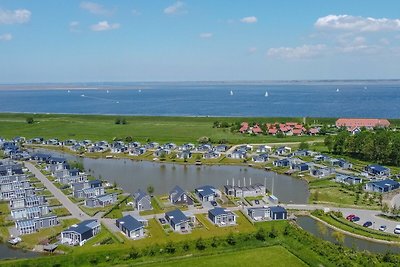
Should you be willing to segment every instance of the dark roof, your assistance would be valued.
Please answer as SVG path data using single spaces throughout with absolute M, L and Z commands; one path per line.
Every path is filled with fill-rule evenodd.
M 91 187 L 93 186 L 91 185 L 96 185 L 100 184 L 101 187 L 102 182 L 99 180 L 91 180 L 88 182 Z
M 386 179 L 386 180 L 371 182 L 371 184 L 373 184 L 378 187 L 384 188 L 390 186 L 395 186 L 399 184 L 399 183 L 395 181 L 390 179 Z
M 134 231 L 143 227 L 143 224 L 133 217 L 129 215 L 127 215 L 119 219 L 117 219 L 117 223 L 118 222 L 123 225 L 126 229 L 130 231 Z
M 64 231 L 67 232 L 75 232 L 81 234 L 88 232 L 86 231 L 91 231 L 92 229 L 89 225 L 93 223 L 98 221 L 94 219 L 92 220 L 87 220 L 83 221 L 80 223 L 72 226 L 66 230 Z
M 274 213 L 279 212 L 287 212 L 285 208 L 280 206 L 272 206 L 271 208 L 270 206 L 270 211 Z
M 204 186 L 199 187 L 195 189 L 198 194 L 203 197 L 211 195 L 214 195 L 215 193 L 215 188 L 212 186 L 208 185 L 204 185 Z
M 173 194 L 175 195 L 173 197 L 172 200 L 174 202 L 178 200 L 180 196 L 182 196 L 185 192 L 181 187 L 177 186 L 176 186 L 170 191 L 170 195 Z
M 389 169 L 380 165 L 374 164 L 373 165 L 369 165 L 368 168 L 372 169 L 379 172 L 383 172 L 388 170 Z
M 229 210 L 219 207 L 217 207 L 215 208 L 208 211 L 208 212 L 214 216 L 214 217 L 217 216 L 225 214 L 233 214 L 233 212 Z
M 169 217 L 171 222 L 176 225 L 180 223 L 185 222 L 189 220 L 184 214 L 181 210 L 177 209 L 174 209 L 176 210 L 170 211 L 165 213 L 165 215 Z
M 142 199 L 148 196 L 149 196 L 149 195 L 145 193 L 145 192 L 140 189 L 134 194 L 135 200 L 137 202 L 138 202 Z

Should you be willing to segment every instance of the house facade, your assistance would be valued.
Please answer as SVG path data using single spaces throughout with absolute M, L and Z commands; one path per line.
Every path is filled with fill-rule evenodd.
M 235 225 L 236 223 L 236 214 L 229 210 L 223 208 L 217 207 L 208 211 L 208 218 L 215 224 L 220 226 L 224 226 Z
M 90 220 L 82 221 L 81 223 L 73 225 L 67 229 L 61 232 L 61 243 L 64 244 L 73 245 L 77 245 L 81 246 L 88 240 L 92 238 L 99 233 L 101 229 L 101 225 L 99 221 L 94 219 L 95 220 Z
M 136 239 L 144 237 L 144 224 L 133 217 L 129 215 L 128 215 L 116 220 L 116 226 L 128 237 L 132 239 Z
M 174 231 L 181 231 L 179 232 L 185 231 L 189 231 L 190 229 L 190 218 L 187 217 L 181 210 L 177 209 L 176 210 L 170 211 L 165 213 L 165 218 L 169 223 L 171 227 Z

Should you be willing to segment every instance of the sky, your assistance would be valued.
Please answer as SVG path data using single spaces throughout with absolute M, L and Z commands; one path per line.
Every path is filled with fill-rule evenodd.
M 184 0 L 180 1 L 160 0 L 79 1 L 69 0 L 0 0 L 0 83 L 79 82 L 193 81 L 278 80 L 365 79 L 400 79 L 400 1 L 396 0 L 330 0 Z

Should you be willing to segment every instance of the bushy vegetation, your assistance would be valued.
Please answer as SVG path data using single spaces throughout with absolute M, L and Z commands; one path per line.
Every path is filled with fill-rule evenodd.
M 384 129 L 377 129 L 373 131 L 362 130 L 359 134 L 352 135 L 347 131 L 343 129 L 335 136 L 327 136 L 325 139 L 325 144 L 330 152 L 339 155 L 347 155 L 361 160 L 377 162 L 383 164 L 387 164 L 396 166 L 400 166 L 400 133 L 391 131 Z

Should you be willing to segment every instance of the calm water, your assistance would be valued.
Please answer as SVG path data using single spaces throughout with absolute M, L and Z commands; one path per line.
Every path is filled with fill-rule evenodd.
M 0 90 L 0 112 L 72 113 L 91 114 L 117 114 L 150 115 L 203 116 L 305 116 L 328 117 L 348 116 L 353 117 L 379 117 L 398 118 L 400 107 L 400 83 L 385 83 L 349 83 L 335 84 L 331 83 L 287 84 L 200 84 L 193 83 L 179 84 L 165 84 L 123 85 L 125 89 L 120 89 L 122 84 L 110 84 L 96 90 L 72 90 L 69 94 L 67 89 L 63 90 Z M 234 95 L 229 95 L 232 89 Z M 268 91 L 268 98 L 264 93 Z M 2 85 L 3 89 L 9 88 Z M 143 88 L 140 93 L 138 88 Z
M 287 176 L 248 167 L 234 166 L 203 166 L 172 164 L 141 161 L 136 161 L 120 159 L 101 159 L 79 158 L 66 154 L 62 154 L 41 149 L 39 151 L 52 154 L 58 156 L 63 156 L 71 160 L 78 160 L 82 161 L 86 170 L 96 177 L 100 177 L 111 182 L 115 182 L 127 192 L 132 193 L 140 188 L 146 191 L 147 185 L 154 185 L 156 194 L 163 194 L 168 193 L 176 184 L 189 191 L 199 186 L 209 184 L 221 189 L 227 183 L 227 179 L 231 185 L 234 177 L 236 186 L 239 179 L 242 186 L 245 178 L 248 186 L 250 177 L 253 183 L 264 183 L 266 177 L 266 184 L 268 189 L 272 190 L 272 180 L 274 180 L 274 193 L 282 203 L 306 203 L 309 195 L 307 182 Z
M 22 249 L 16 249 L 7 245 L 7 244 L 0 243 L 0 259 L 4 259 L 21 258 L 30 258 L 39 256 L 40 254 L 34 252 L 21 250 Z
M 376 253 L 384 253 L 388 251 L 395 253 L 400 253 L 400 247 L 391 245 L 374 242 L 350 236 L 345 235 L 344 246 L 362 251 L 363 250 L 367 250 Z M 336 243 L 336 241 L 332 234 L 334 230 L 308 216 L 299 216 L 297 219 L 297 223 L 306 231 L 322 239 L 326 240 L 330 242 Z

